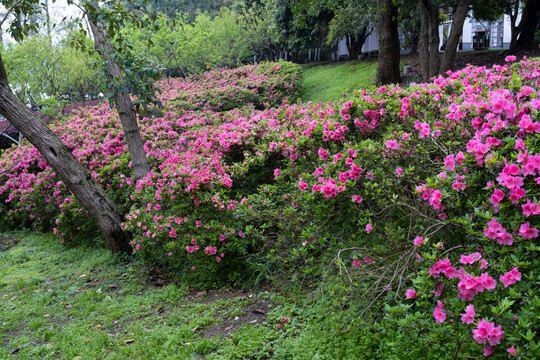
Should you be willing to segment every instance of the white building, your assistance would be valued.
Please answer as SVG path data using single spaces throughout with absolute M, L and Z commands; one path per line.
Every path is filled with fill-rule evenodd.
M 474 41 L 476 34 L 477 47 L 484 48 L 500 49 L 509 47 L 511 39 L 511 33 L 510 18 L 507 14 L 500 20 L 493 22 L 478 21 L 471 17 L 466 18 L 463 29 L 462 40 L 458 50 L 469 51 L 475 49 Z M 376 28 L 368 37 L 362 48 L 362 54 L 368 54 L 378 51 L 378 33 Z M 441 49 L 450 31 L 452 25 L 452 21 L 439 25 L 440 49 Z M 338 43 L 338 48 L 336 58 L 343 56 L 348 56 L 345 38 Z M 518 15 L 517 23 L 520 19 L 520 15 Z M 404 54 L 408 51 L 402 51 Z
M 486 43 L 478 47 L 483 48 L 496 48 L 494 49 L 508 48 L 511 40 L 511 29 L 510 18 L 508 15 L 504 15 L 500 20 L 492 22 L 478 21 L 471 17 L 466 18 L 463 29 L 462 39 L 460 49 L 465 51 L 475 49 L 474 41 L 475 39 L 475 35 L 479 38 L 485 36 Z M 441 40 L 440 45 L 442 47 L 445 40 L 450 31 L 452 23 L 451 21 L 439 26 Z M 520 19 L 520 15 L 518 15 L 517 23 Z M 482 44 L 477 44 L 477 46 Z

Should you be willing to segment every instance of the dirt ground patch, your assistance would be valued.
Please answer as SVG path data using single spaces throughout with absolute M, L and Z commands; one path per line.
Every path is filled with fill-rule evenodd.
M 4 235 L 0 234 L 0 252 L 4 252 L 13 247 L 16 246 L 18 242 L 18 238 L 14 235 Z
M 207 338 L 211 338 L 219 335 L 223 337 L 228 337 L 240 327 L 245 324 L 260 324 L 266 321 L 268 311 L 273 305 L 271 300 L 255 295 L 251 291 L 243 290 L 221 291 L 209 290 L 207 291 L 194 291 L 187 296 L 194 300 L 198 300 L 204 303 L 209 303 L 217 300 L 228 299 L 238 299 L 246 301 L 246 306 L 242 307 L 243 313 L 235 316 L 225 317 L 217 316 L 222 320 L 212 326 L 201 330 L 202 337 Z

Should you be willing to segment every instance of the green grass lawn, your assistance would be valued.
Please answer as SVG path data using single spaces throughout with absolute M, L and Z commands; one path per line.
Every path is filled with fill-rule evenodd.
M 374 83 L 376 71 L 377 63 L 374 59 L 373 61 L 358 61 L 342 63 L 334 63 L 326 65 L 303 65 L 304 73 L 304 91 L 302 99 L 305 102 L 310 101 L 315 103 L 320 102 L 334 101 L 341 98 L 344 90 L 350 91 L 368 87 Z
M 58 244 L 51 235 L 21 235 L 18 245 L 7 250 L 0 248 L 0 359 L 201 359 L 308 359 L 319 358 L 336 359 L 357 358 L 355 343 L 358 336 L 343 332 L 343 316 L 307 302 L 309 293 L 294 296 L 263 291 L 204 291 L 192 290 L 181 284 L 156 285 L 155 281 L 148 281 L 148 275 L 138 261 L 128 262 L 112 255 L 105 249 L 86 247 L 68 249 Z

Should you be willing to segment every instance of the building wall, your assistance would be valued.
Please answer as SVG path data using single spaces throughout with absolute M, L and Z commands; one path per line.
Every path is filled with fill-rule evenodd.
M 475 27 L 478 27 L 473 18 L 469 17 L 465 19 L 462 38 L 462 51 L 468 51 L 473 50 L 473 39 Z M 510 17 L 504 14 L 502 32 L 502 46 L 495 47 L 491 46 L 489 48 L 508 48 L 511 40 Z M 362 50 L 362 54 L 368 54 L 378 50 L 378 33 L 376 29 L 368 36 Z M 440 41 L 439 48 L 443 46 L 445 27 L 447 28 L 447 34 L 449 34 L 452 24 L 450 23 L 439 25 L 439 31 Z M 341 55 L 348 55 L 345 39 L 342 39 L 338 44 L 338 49 L 335 57 L 337 58 Z M 517 20 L 519 22 L 521 15 L 520 13 Z

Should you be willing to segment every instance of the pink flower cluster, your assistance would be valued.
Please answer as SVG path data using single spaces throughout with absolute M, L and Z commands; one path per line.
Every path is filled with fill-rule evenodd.
M 505 288 L 519 281 L 521 281 L 522 277 L 522 274 L 518 271 L 517 267 L 512 267 L 514 268 L 510 271 L 501 276 L 499 280 L 503 283 Z
M 474 276 L 467 274 L 461 277 L 461 280 L 458 285 L 458 291 L 459 289 L 458 297 L 464 300 L 469 301 L 473 299 L 477 295 L 485 290 L 494 289 L 496 286 L 496 281 L 487 273 L 482 273 L 479 277 L 475 278 Z
M 444 274 L 449 280 L 458 276 L 456 269 L 451 266 L 451 262 L 447 259 L 442 259 L 438 261 L 431 267 L 429 272 L 432 277 L 437 278 L 441 275 L 439 274 Z
M 502 245 L 513 245 L 513 236 L 505 230 L 503 226 L 494 219 L 490 220 L 488 223 L 488 227 L 484 231 L 485 236 L 491 239 L 497 240 L 498 243 Z
M 501 338 L 502 340 L 504 336 L 504 332 L 501 325 L 495 327 L 494 323 L 483 319 L 479 321 L 477 328 L 472 330 L 473 338 L 480 344 L 485 344 L 486 340 L 490 346 L 494 346 L 500 344 Z

